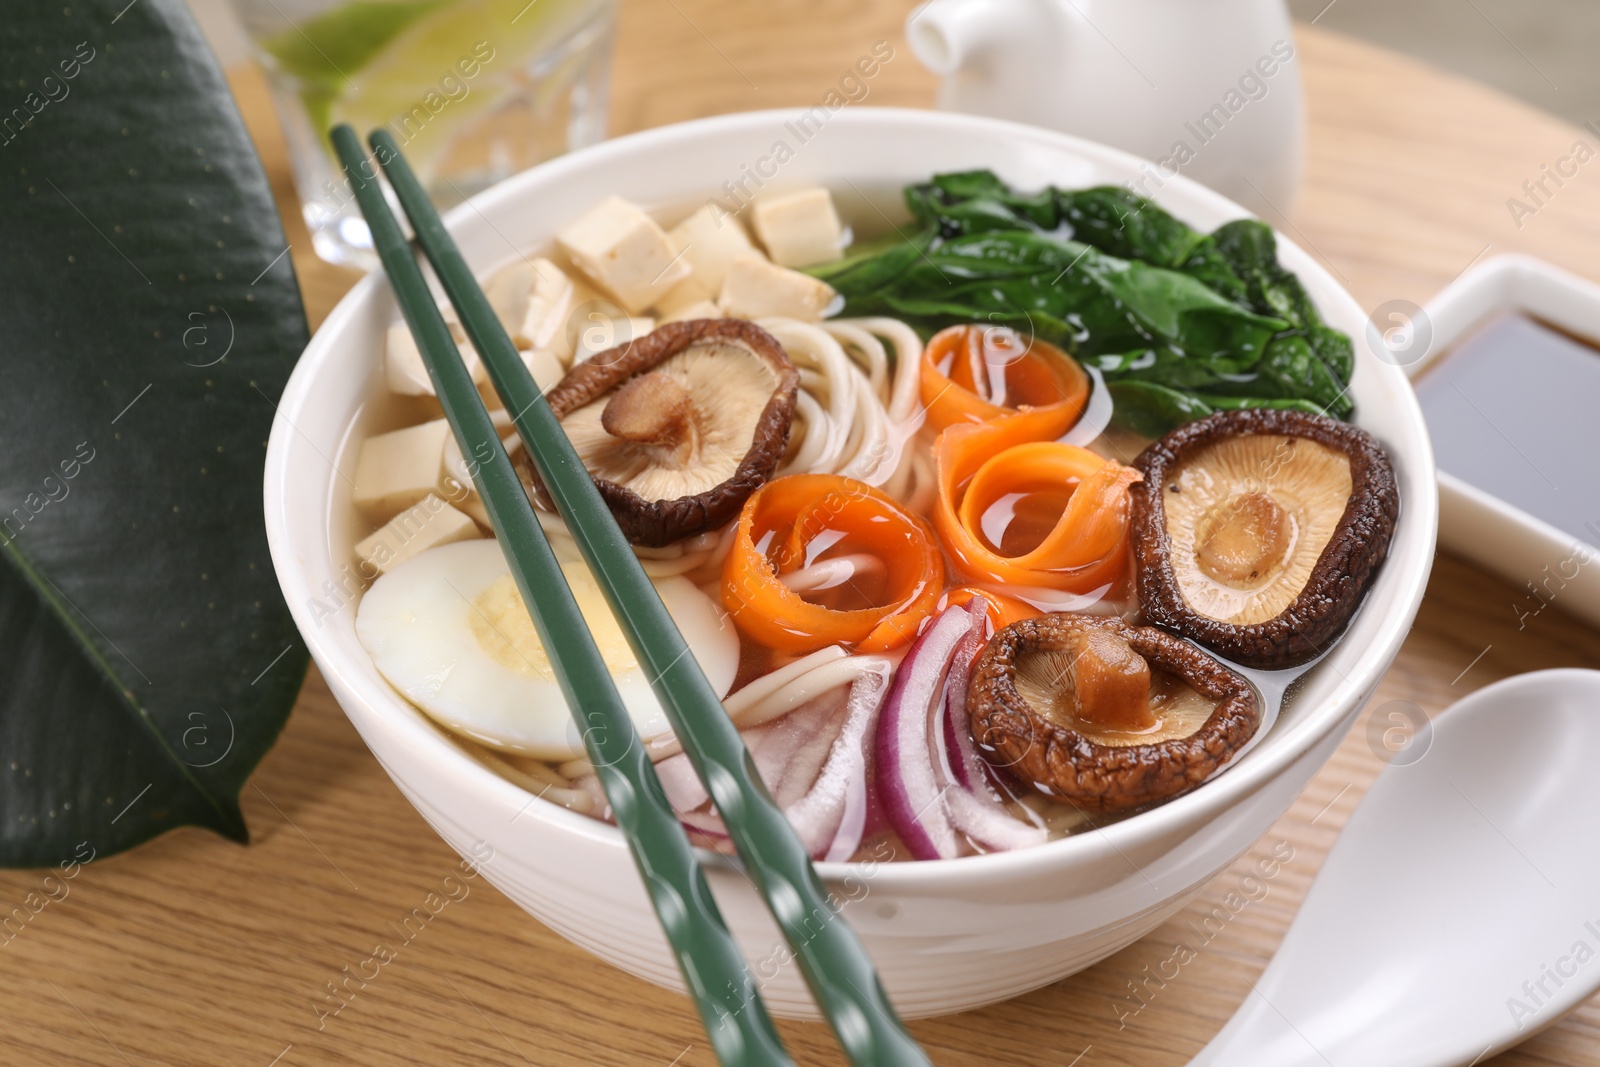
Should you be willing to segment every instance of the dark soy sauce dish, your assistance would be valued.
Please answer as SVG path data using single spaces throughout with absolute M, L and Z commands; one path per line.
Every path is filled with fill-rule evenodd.
M 1439 468 L 1589 544 L 1600 542 L 1600 424 L 1594 413 L 1600 398 L 1600 347 L 1528 315 L 1512 312 L 1484 324 L 1422 374 L 1415 388 L 1434 443 Z

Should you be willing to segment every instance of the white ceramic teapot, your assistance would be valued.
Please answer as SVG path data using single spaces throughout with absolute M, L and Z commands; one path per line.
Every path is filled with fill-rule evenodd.
M 1135 190 L 1151 195 L 1178 172 L 1198 180 L 1273 221 L 1293 210 L 1303 165 L 1304 119 L 1298 57 L 1284 0 L 929 0 L 908 16 L 907 38 L 919 61 L 944 78 L 938 106 L 1049 127 L 1119 147 L 1151 161 Z

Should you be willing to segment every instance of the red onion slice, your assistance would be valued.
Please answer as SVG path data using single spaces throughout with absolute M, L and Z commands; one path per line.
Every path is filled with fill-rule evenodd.
M 855 685 L 848 689 L 838 685 L 774 720 L 741 732 L 759 774 L 778 806 L 788 813 L 819 792 L 818 784 L 840 750 L 840 731 L 850 729 L 856 712 Z M 713 838 L 726 838 L 724 825 L 715 811 L 707 807 L 710 798 L 685 753 L 678 753 L 654 764 L 669 802 L 687 828 Z M 889 661 L 876 658 L 865 660 L 862 676 L 874 679 L 863 695 L 869 715 L 874 715 L 889 669 Z M 826 851 L 847 806 L 847 789 L 828 787 L 839 793 L 838 810 L 817 847 Z M 826 805 L 813 800 L 812 808 L 827 816 Z M 864 762 L 856 776 L 864 780 Z M 860 748 L 859 738 L 852 743 Z
M 721 819 L 714 811 L 707 810 L 684 813 L 680 813 L 680 821 L 688 831 L 691 842 L 705 846 L 719 852 L 733 852 L 731 840 Z
M 943 753 L 954 782 L 965 790 L 981 789 L 987 784 L 986 773 L 967 728 L 966 699 L 973 663 L 986 642 L 987 630 L 986 616 L 987 604 L 979 598 L 973 598 L 967 606 L 972 622 L 954 651 L 945 690 L 946 699 L 939 714 L 942 729 L 934 732 L 943 740 Z
M 870 746 L 880 708 L 887 692 L 892 663 L 886 659 L 875 657 L 863 660 L 861 672 L 849 689 L 845 722 L 813 786 L 805 796 L 784 811 L 814 859 L 847 860 L 858 850 L 866 827 L 868 808 L 866 782 Z
M 893 829 L 916 859 L 954 858 L 961 851 L 961 841 L 942 801 L 942 794 L 951 787 L 947 773 L 936 767 L 929 727 L 936 700 L 942 705 L 946 680 L 954 652 L 973 625 L 973 617 L 964 606 L 947 608 L 914 642 L 896 672 L 879 719 L 875 747 L 877 796 Z
M 965 706 L 972 661 L 986 639 L 986 604 L 977 597 L 967 605 L 947 609 L 914 644 L 901 665 L 880 721 L 877 776 L 879 798 L 890 822 L 916 859 L 951 858 L 964 851 L 963 837 L 992 852 L 1040 844 L 1048 838 L 1043 828 L 1020 821 L 1004 806 L 970 737 Z
M 773 722 L 741 732 L 763 781 L 775 799 L 797 800 L 804 795 L 829 752 L 842 719 L 839 715 L 844 700 L 831 692 L 811 700 Z M 677 812 L 690 812 L 701 808 L 711 799 L 686 754 L 681 752 L 655 763 L 655 769 L 668 799 Z
M 655 763 L 654 768 L 667 799 L 674 811 L 682 813 L 698 809 L 709 800 L 709 795 L 692 766 L 686 754 L 680 753 Z
M 986 639 L 985 608 L 976 597 L 968 606 L 976 620 L 954 652 L 943 707 L 937 712 L 941 719 L 939 734 L 944 738 L 944 753 L 951 776 L 958 787 L 949 791 L 945 798 L 953 825 L 988 851 L 1001 851 L 1043 843 L 1049 837 L 1044 827 L 1019 820 L 1004 804 L 986 763 L 981 760 L 972 738 L 966 704 L 972 666 Z
M 781 717 L 760 727 L 743 732 L 756 766 L 775 801 L 781 809 L 803 798 L 811 787 L 833 747 L 845 719 L 846 691 L 837 689 L 821 694 Z
M 1048 840 L 1048 832 L 1041 826 L 1021 821 L 1006 808 L 986 781 L 978 789 L 970 791 L 955 787 L 950 789 L 944 799 L 952 825 L 987 851 L 1004 851 L 1041 844 Z
M 976 597 L 970 604 L 946 609 L 914 642 L 896 669 L 892 657 L 853 656 L 854 678 L 847 687 L 836 685 L 782 716 L 742 732 L 754 762 L 767 787 L 815 859 L 848 860 L 881 816 L 917 859 L 952 858 L 971 850 L 969 842 L 989 851 L 1026 847 L 1046 840 L 1045 829 L 1019 820 L 1006 808 L 971 737 L 964 705 L 972 664 L 987 637 L 986 603 Z M 655 764 L 663 787 L 685 826 L 711 847 L 727 849 L 727 832 L 685 755 L 680 753 Z M 875 789 L 868 789 L 869 761 L 874 762 Z

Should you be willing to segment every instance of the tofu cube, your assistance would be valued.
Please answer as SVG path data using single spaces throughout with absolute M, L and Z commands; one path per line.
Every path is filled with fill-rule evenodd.
M 499 320 L 508 333 L 514 337 L 521 328 L 538 278 L 534 264 L 525 260 L 519 260 L 496 271 L 483 286 L 484 293 Z
M 557 235 L 557 243 L 574 264 L 633 315 L 643 311 L 691 273 L 691 265 L 683 260 L 659 224 L 640 208 L 616 196 L 609 197 Z
M 453 468 L 447 459 L 444 471 L 440 477 L 436 494 L 458 511 L 468 516 L 484 529 L 491 529 L 492 525 L 485 506 L 474 485 L 465 475 L 465 465 L 456 451 L 456 463 Z
M 769 262 L 759 257 L 751 256 L 736 260 L 728 271 L 718 302 L 727 316 L 748 319 L 770 316 L 780 316 L 809 321 L 819 319 L 837 295 L 831 286 L 808 275 Z
M 387 386 L 392 393 L 408 396 L 434 396 L 435 391 L 414 338 L 405 322 L 401 321 L 391 325 L 387 334 L 385 348 L 385 372 Z M 486 370 L 460 324 L 454 319 L 453 311 L 446 315 L 447 324 L 475 383 L 482 384 L 488 380 Z
M 573 342 L 572 364 L 580 363 L 601 352 L 644 336 L 655 328 L 656 322 L 655 318 L 635 316 L 627 317 L 609 316 L 597 309 L 588 313 L 583 320 L 574 324 L 575 330 L 570 332 Z
M 549 348 L 557 335 L 564 332 L 567 318 L 579 300 L 579 288 L 561 268 L 549 259 L 540 258 L 533 261 L 532 265 L 535 275 L 529 301 L 521 322 L 513 335 L 519 347 L 531 349 Z M 592 292 L 585 285 L 584 292 Z
M 429 548 L 464 540 L 481 538 L 482 534 L 472 518 L 452 507 L 437 495 L 430 493 L 419 501 L 398 514 L 377 531 L 357 544 L 356 553 L 362 560 L 380 573 L 386 573 Z
M 446 435 L 443 444 L 440 472 L 436 491 L 448 502 L 456 502 L 463 491 L 474 491 L 473 471 L 469 466 L 454 433 Z M 489 410 L 489 414 L 497 435 L 502 442 L 514 434 L 512 415 L 503 408 Z
M 718 289 L 707 284 L 696 273 L 679 283 L 656 303 L 653 310 L 662 318 L 675 318 L 680 310 L 688 306 L 708 301 L 714 301 L 717 295 Z
M 520 349 L 549 348 L 556 334 L 560 332 L 580 293 L 579 285 L 553 261 L 543 257 L 511 264 L 495 273 L 484 287 L 485 293 L 509 335 Z M 585 300 L 599 295 L 584 285 Z
M 520 353 L 525 364 L 541 391 L 548 391 L 561 381 L 565 374 L 566 368 L 551 352 L 545 349 L 530 349 Z
M 491 414 L 504 409 L 504 403 L 491 383 L 486 382 L 478 386 L 478 394 L 485 407 Z
M 434 491 L 439 479 L 445 441 L 450 434 L 447 420 L 439 419 L 422 424 L 370 437 L 361 444 L 356 465 L 354 499 L 357 506 L 371 512 L 391 516 L 416 504 Z
M 771 259 L 780 266 L 805 267 L 840 259 L 843 253 L 844 237 L 843 228 L 829 191 L 821 187 L 809 187 L 757 199 L 753 207 L 753 223 L 756 232 Z
M 670 322 L 683 321 L 698 319 L 712 319 L 724 317 L 722 309 L 715 303 L 709 300 L 704 300 L 697 303 L 685 306 L 672 314 L 664 316 L 659 322 L 663 324 Z
M 487 512 L 486 506 L 475 491 L 471 491 L 456 502 L 456 509 L 467 515 L 480 527 L 484 529 L 492 529 L 492 524 Z
M 732 261 L 745 255 L 759 254 L 738 219 L 715 204 L 707 203 L 674 227 L 669 234 L 675 249 L 692 268 L 694 278 L 714 293 L 720 290 Z

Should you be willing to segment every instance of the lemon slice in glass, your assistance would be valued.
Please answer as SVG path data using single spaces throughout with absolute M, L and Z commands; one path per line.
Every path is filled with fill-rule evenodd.
M 426 180 L 457 133 L 519 86 L 533 57 L 553 47 L 590 12 L 604 5 L 593 0 L 357 0 L 274 39 L 268 48 L 299 80 L 313 125 L 322 133 L 340 122 L 348 123 L 363 136 L 376 127 L 388 126 L 419 173 Z

